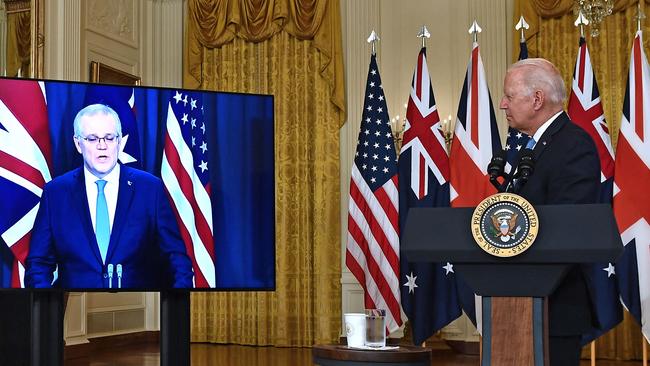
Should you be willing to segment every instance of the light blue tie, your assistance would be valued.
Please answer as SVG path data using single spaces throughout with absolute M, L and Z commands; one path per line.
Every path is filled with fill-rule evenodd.
M 110 237 L 110 229 L 108 208 L 104 192 L 104 188 L 107 182 L 104 180 L 97 180 L 96 183 L 98 187 L 98 192 L 96 206 L 96 237 L 102 260 L 105 263 Z
M 536 141 L 534 140 L 535 139 L 531 137 L 527 143 L 526 147 L 524 148 L 529 149 L 533 149 L 534 145 L 535 147 Z

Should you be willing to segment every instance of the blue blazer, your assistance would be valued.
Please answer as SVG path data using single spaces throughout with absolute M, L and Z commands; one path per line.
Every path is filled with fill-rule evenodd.
M 192 265 L 180 235 L 179 229 L 161 180 L 151 174 L 121 165 L 118 198 L 105 265 L 102 261 L 91 220 L 86 193 L 83 168 L 78 168 L 54 179 L 45 185 L 32 233 L 29 253 L 26 262 L 25 287 L 40 288 L 56 287 L 67 289 L 118 288 L 117 264 L 122 266 L 121 288 L 141 289 L 193 288 L 193 276 Z M 58 264 L 58 278 L 52 286 L 53 274 Z M 113 277 L 109 276 L 109 264 L 113 264 Z

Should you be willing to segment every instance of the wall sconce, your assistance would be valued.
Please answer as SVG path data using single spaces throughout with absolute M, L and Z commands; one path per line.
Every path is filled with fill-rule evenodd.
M 449 151 L 450 146 L 453 139 L 453 132 L 455 125 L 453 122 L 451 114 L 450 114 L 447 119 L 443 119 L 441 122 L 441 129 L 443 136 L 445 140 L 447 151 Z

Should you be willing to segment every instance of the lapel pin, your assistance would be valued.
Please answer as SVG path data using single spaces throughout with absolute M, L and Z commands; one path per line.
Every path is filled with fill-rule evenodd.
M 130 187 L 132 185 L 132 181 L 128 180 L 127 183 Z
M 544 147 L 547 143 L 545 140 L 543 143 Z

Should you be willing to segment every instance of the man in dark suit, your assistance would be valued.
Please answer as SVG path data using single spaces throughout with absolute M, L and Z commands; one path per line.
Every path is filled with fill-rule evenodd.
M 148 173 L 118 164 L 121 139 L 121 124 L 117 113 L 107 105 L 93 104 L 79 111 L 74 121 L 74 142 L 77 150 L 83 157 L 84 165 L 54 179 L 45 185 L 32 232 L 30 248 L 26 263 L 25 283 L 27 287 L 44 288 L 55 286 L 66 289 L 116 288 L 152 289 L 169 287 L 186 288 L 193 287 L 193 275 L 191 262 L 188 256 L 169 202 L 160 179 Z M 56 269 L 58 278 L 53 278 Z
M 505 111 L 509 125 L 533 137 L 528 148 L 532 148 L 535 162 L 534 171 L 519 193 L 534 205 L 557 204 L 597 203 L 599 197 L 600 179 L 600 167 L 596 147 L 591 138 L 585 131 L 570 121 L 563 109 L 566 92 L 562 77 L 554 65 L 545 59 L 525 59 L 514 64 L 508 69 L 504 83 L 504 94 L 499 107 Z M 573 266 L 559 286 L 549 298 L 549 356 L 551 365 L 579 365 L 580 351 L 580 335 L 588 330 L 592 322 L 592 313 L 588 290 L 583 274 L 578 266 Z

